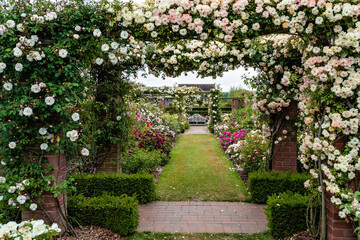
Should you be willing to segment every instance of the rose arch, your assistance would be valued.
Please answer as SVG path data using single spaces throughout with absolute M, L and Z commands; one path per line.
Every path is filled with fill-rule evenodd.
M 1 142 L 1 199 L 3 203 L 34 210 L 39 206 L 40 196 L 46 194 L 56 197 L 54 207 L 61 208 L 66 201 L 58 198 L 67 187 L 62 162 L 65 146 L 78 150 L 85 156 L 91 154 L 91 148 L 81 145 L 81 122 L 78 105 L 87 99 L 87 91 L 92 91 L 91 86 L 98 86 L 95 100 L 100 103 L 114 104 L 103 114 L 105 126 L 118 126 L 104 136 L 110 144 L 118 144 L 126 124 L 125 109 L 121 108 L 124 99 L 111 95 L 112 91 L 121 92 L 120 84 L 147 64 L 150 74 L 174 76 L 187 71 L 197 71 L 200 76 L 216 76 L 241 65 L 254 66 L 262 73 L 250 82 L 257 91 L 257 102 L 253 106 L 269 118 L 273 128 L 271 135 L 273 142 L 278 141 L 282 134 L 287 135 L 280 127 L 288 119 L 283 110 L 297 101 L 302 124 L 296 124 L 302 131 L 299 158 L 305 169 L 309 170 L 313 177 L 306 185 L 313 188 L 314 193 L 320 193 L 322 201 L 322 239 L 328 228 L 328 238 L 333 239 L 333 221 L 329 214 L 326 228 L 325 207 L 334 204 L 339 210 L 339 215 L 357 227 L 360 215 L 359 193 L 356 181 L 360 165 L 359 159 L 360 77 L 359 69 L 360 49 L 360 2 L 356 0 L 264 0 L 247 1 L 170 0 L 141 5 L 111 1 L 94 2 L 90 1 L 52 2 L 19 0 L 6 2 L 0 11 L 0 75 L 3 87 L 0 94 Z M 55 220 L 51 212 L 46 214 L 49 219 Z M 327 213 L 337 212 L 332 206 Z

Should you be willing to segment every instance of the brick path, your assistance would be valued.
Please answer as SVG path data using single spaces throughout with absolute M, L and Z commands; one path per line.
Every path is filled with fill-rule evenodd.
M 191 127 L 185 131 L 185 134 L 210 134 L 209 130 L 208 130 L 207 126 L 197 126 L 191 125 L 193 126 L 189 126 Z
M 257 233 L 267 231 L 267 221 L 264 212 L 264 205 L 236 202 L 169 202 L 157 201 L 146 205 L 139 205 L 140 215 L 140 222 L 137 231 L 168 232 L 197 233 L 205 232 L 210 233 Z

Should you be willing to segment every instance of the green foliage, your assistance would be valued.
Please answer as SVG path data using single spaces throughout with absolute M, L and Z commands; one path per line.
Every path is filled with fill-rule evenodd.
M 129 197 L 125 195 L 121 196 L 112 196 L 106 195 L 90 198 L 85 197 L 82 195 L 69 197 L 68 206 L 68 212 L 71 220 L 74 225 L 81 225 L 79 226 L 92 225 L 99 226 L 110 230 L 122 236 L 126 236 L 135 232 L 138 225 L 138 220 L 139 216 L 138 211 L 138 201 L 133 197 Z
M 15 208 L 10 208 L 3 202 L 4 203 L 0 204 L 1 213 L 0 214 L 0 224 L 4 224 L 9 222 L 11 221 L 20 222 L 21 220 L 21 212 L 19 209 Z
M 133 174 L 129 175 L 123 174 L 115 174 L 117 173 L 107 174 L 99 173 L 94 175 L 86 174 L 81 174 L 73 175 L 76 184 L 77 194 L 82 194 L 86 197 L 93 197 L 100 196 L 105 193 L 110 195 L 119 196 L 125 194 L 129 196 L 135 196 L 141 204 L 150 202 L 154 200 L 155 196 L 155 190 L 154 177 L 149 174 Z
M 267 202 L 267 206 L 265 210 L 266 213 L 271 234 L 277 239 L 281 239 L 289 236 L 293 234 L 307 229 L 306 219 L 308 204 L 309 204 L 310 196 L 304 196 L 297 193 L 287 192 L 279 194 L 279 196 L 275 195 L 270 197 Z
M 265 164 L 267 157 L 267 149 L 269 144 L 269 140 L 264 136 L 260 130 L 253 130 L 246 134 L 245 138 L 232 145 L 230 145 L 226 152 L 234 162 L 241 166 L 244 170 L 244 171 L 248 173 L 264 169 Z
M 155 171 L 158 166 L 162 164 L 163 166 L 168 160 L 168 158 L 166 154 L 161 152 L 162 151 L 158 150 L 149 151 L 143 148 L 136 148 L 131 152 L 129 152 L 125 154 L 122 160 L 122 168 L 125 173 L 132 173 L 147 172 L 149 173 Z
M 221 110 L 219 106 L 219 101 L 220 101 L 219 97 L 221 93 L 220 89 L 212 89 L 210 90 L 209 101 L 210 104 L 209 113 L 210 118 L 209 123 L 210 125 L 214 125 L 220 123 L 221 121 Z M 211 130 L 210 132 L 212 132 Z
M 249 173 L 249 180 L 248 184 L 249 190 L 252 196 L 252 201 L 259 203 L 265 203 L 268 197 L 273 195 L 289 191 L 296 193 L 304 194 L 305 192 L 304 182 L 310 178 L 310 175 L 306 173 L 283 172 L 279 171 L 260 171 L 256 172 Z

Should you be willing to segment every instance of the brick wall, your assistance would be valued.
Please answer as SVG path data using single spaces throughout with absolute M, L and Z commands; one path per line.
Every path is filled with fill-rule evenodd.
M 330 198 L 331 200 L 332 195 L 328 192 L 326 194 L 326 200 L 327 222 L 327 239 L 330 240 L 356 240 L 357 238 L 354 233 L 354 230 L 351 224 L 346 222 L 345 219 L 340 218 L 338 214 L 339 210 L 336 205 L 332 204 Z M 347 138 L 343 137 L 336 140 L 333 145 L 338 149 L 341 151 L 344 150 L 346 143 L 346 139 Z M 349 186 L 355 188 L 354 181 Z
M 297 170 L 297 131 L 294 127 L 294 125 L 297 120 L 297 103 L 298 102 L 294 101 L 290 103 L 289 107 L 283 109 L 284 117 L 288 116 L 290 120 L 283 120 L 282 126 L 276 135 L 275 140 L 282 136 L 283 140 L 277 144 L 274 144 L 273 151 L 272 170 L 295 171 Z M 287 132 L 285 140 L 284 136 L 283 132 L 284 130 L 288 131 Z M 275 126 L 277 124 L 278 118 L 275 122 Z
M 113 145 L 115 146 L 112 146 L 104 148 L 103 153 L 104 151 L 104 156 L 106 156 L 101 165 L 99 168 L 98 172 L 107 173 L 111 173 L 115 172 L 120 173 L 121 171 L 121 165 L 119 161 L 119 159 L 121 156 L 121 151 L 118 145 Z
M 44 220 L 46 224 L 52 224 L 53 222 L 58 223 L 60 228 L 64 229 L 63 220 L 61 216 L 61 213 L 58 208 L 54 196 L 50 193 L 45 192 L 40 198 L 43 202 L 39 204 L 39 205 L 36 211 L 27 210 L 22 212 L 22 220 L 40 219 Z M 64 180 L 66 180 L 67 174 L 66 162 L 66 158 L 65 154 L 57 154 L 49 152 L 45 152 L 44 158 L 48 159 L 48 164 L 43 164 L 45 169 L 52 165 L 53 171 L 48 175 L 54 175 L 56 182 L 60 183 Z M 62 194 L 57 197 L 60 204 L 62 212 L 65 213 L 66 206 L 67 200 L 66 194 Z M 42 208 L 45 210 L 49 216 L 49 217 L 40 209 Z

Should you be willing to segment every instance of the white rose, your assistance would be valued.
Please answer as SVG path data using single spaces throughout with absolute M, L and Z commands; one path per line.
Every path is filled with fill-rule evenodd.
M 8 190 L 9 193 L 14 193 L 16 191 L 16 187 L 14 186 L 10 186 Z
M 75 121 L 75 122 L 79 120 L 80 118 L 79 114 L 77 113 L 73 113 L 71 117 L 72 117 L 73 121 Z
M 15 70 L 19 72 L 21 72 L 23 69 L 23 64 L 19 63 L 18 62 L 15 66 Z
M 26 201 L 26 197 L 22 195 L 21 195 L 17 197 L 17 200 L 20 204 L 24 204 Z
M 59 55 L 61 58 L 65 58 L 67 56 L 68 52 L 68 51 L 64 49 L 60 49 L 59 51 Z
M 9 146 L 10 149 L 14 149 L 16 147 L 16 143 L 14 142 L 10 142 L 8 146 Z
M 97 65 L 101 65 L 102 64 L 104 60 L 101 58 L 97 58 L 95 61 L 95 62 Z
M 41 151 L 42 150 L 46 150 L 48 148 L 48 144 L 44 143 L 43 142 L 40 146 Z
M 41 91 L 41 87 L 37 84 L 35 84 L 31 86 L 31 91 L 34 93 L 39 93 Z
M 49 96 L 45 98 L 45 103 L 50 106 L 54 104 L 55 103 L 55 99 L 53 97 Z
M 33 110 L 29 107 L 27 107 L 23 110 L 23 114 L 26 116 L 31 116 L 33 114 Z
M 111 46 L 113 49 L 117 49 L 119 45 L 117 42 L 113 42 L 112 41 Z
M 29 208 L 30 210 L 35 211 L 37 208 L 37 204 L 33 203 L 29 206 Z
M 89 150 L 87 148 L 83 148 L 81 152 L 82 155 L 85 156 L 89 156 Z
M 95 29 L 93 32 L 93 35 L 96 37 L 100 37 L 101 35 L 101 31 L 99 29 Z
M 109 50 L 109 45 L 105 44 L 104 44 L 101 46 L 101 50 L 104 51 L 104 52 Z
M 4 177 L 0 177 L 0 183 L 3 183 L 1 184 L 6 183 L 6 178 Z
M 14 28 L 15 26 L 15 22 L 12 20 L 8 20 L 6 23 L 7 27 L 10 28 Z
M 126 39 L 130 36 L 129 35 L 126 31 L 122 31 L 120 35 L 121 38 Z
M 11 91 L 13 87 L 12 83 L 8 82 L 6 82 L 3 86 L 5 90 L 10 91 Z

